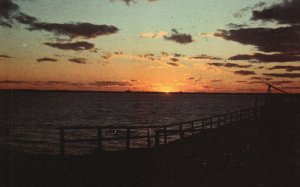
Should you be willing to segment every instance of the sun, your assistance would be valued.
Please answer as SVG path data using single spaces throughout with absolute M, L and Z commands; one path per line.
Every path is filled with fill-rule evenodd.
M 164 87 L 162 87 L 159 89 L 161 93 L 162 92 L 168 94 L 175 91 L 174 90 L 172 87 L 166 86 Z

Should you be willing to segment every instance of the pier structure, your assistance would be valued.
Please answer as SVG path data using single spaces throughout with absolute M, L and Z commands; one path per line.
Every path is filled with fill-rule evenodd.
M 118 125 L 110 126 L 64 126 L 59 128 L 59 147 L 60 155 L 63 156 L 67 154 L 67 144 L 86 143 L 96 143 L 97 147 L 94 147 L 98 150 L 105 150 L 105 144 L 111 142 L 118 142 L 118 150 L 127 150 L 141 148 L 152 148 L 167 144 L 173 141 L 180 140 L 193 135 L 208 131 L 212 131 L 219 128 L 230 126 L 241 125 L 247 122 L 261 119 L 266 116 L 268 116 L 270 111 L 278 111 L 294 108 L 300 105 L 300 100 L 299 95 L 289 94 L 271 84 L 265 83 L 268 87 L 265 105 L 259 107 L 257 99 L 255 101 L 254 107 L 246 109 L 208 117 L 164 125 L 158 126 L 122 126 Z M 69 132 L 85 133 L 89 134 L 83 138 L 79 136 L 73 137 L 75 136 L 68 136 Z M 281 92 L 278 94 L 272 93 L 272 89 Z M 95 134 L 92 136 L 88 136 L 91 134 Z M 122 145 L 123 149 L 119 147 Z

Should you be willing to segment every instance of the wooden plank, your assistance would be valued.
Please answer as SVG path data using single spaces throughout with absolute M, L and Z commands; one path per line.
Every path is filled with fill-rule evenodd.
M 60 128 L 60 155 L 63 156 L 65 155 L 65 150 L 64 146 L 65 142 L 64 135 L 64 129 L 62 128 Z
M 102 128 L 99 128 L 98 131 L 98 149 L 101 150 L 102 148 Z
M 193 121 L 191 124 L 191 132 L 193 136 L 194 133 L 195 125 Z
M 183 139 L 184 137 L 184 133 L 182 128 L 182 124 L 179 125 L 180 135 L 180 139 Z
M 151 148 L 151 143 L 150 134 L 150 130 L 148 128 L 147 135 L 147 142 L 148 148 Z
M 159 143 L 160 139 L 159 136 L 160 138 L 160 132 L 161 131 L 157 130 L 155 132 L 155 146 L 158 147 L 160 142 Z
M 164 127 L 164 144 L 167 144 L 167 135 L 166 130 L 167 132 L 167 127 Z
M 127 139 L 126 142 L 126 149 L 129 150 L 130 148 L 130 128 L 127 128 L 126 139 Z
M 95 139 L 71 139 L 63 141 L 66 143 L 83 143 L 94 142 L 98 142 L 98 138 L 93 138 Z

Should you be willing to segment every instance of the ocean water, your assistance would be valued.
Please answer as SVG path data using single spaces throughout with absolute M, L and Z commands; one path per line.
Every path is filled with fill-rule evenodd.
M 139 126 L 157 126 L 166 125 L 171 123 L 203 118 L 213 115 L 253 107 L 257 97 L 260 104 L 264 103 L 264 99 L 263 95 L 243 94 L 175 94 L 139 93 L 115 93 L 59 92 L 6 92 L 2 91 L 0 94 L 0 119 L 1 137 L 0 146 L 7 146 L 10 142 L 13 149 L 17 151 L 46 154 L 59 154 L 59 133 L 58 128 L 61 126 L 82 126 L 97 125 L 102 126 L 106 125 Z M 96 143 L 82 144 L 84 143 L 65 146 L 67 151 L 74 154 L 83 154 L 96 147 Z M 96 132 L 91 131 L 89 132 L 74 132 L 66 133 L 66 138 L 82 137 L 87 138 L 96 136 Z M 103 148 L 109 150 L 117 150 L 122 149 L 124 142 L 104 143 Z M 135 142 L 133 146 L 139 147 L 144 142 Z

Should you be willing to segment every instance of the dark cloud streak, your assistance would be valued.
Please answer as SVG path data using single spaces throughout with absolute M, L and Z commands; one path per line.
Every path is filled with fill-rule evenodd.
M 9 58 L 13 58 L 12 57 L 4 54 L 0 54 L 0 58 L 7 58 L 5 59 Z
M 235 68 L 248 68 L 253 66 L 251 65 L 244 65 L 233 63 L 208 63 L 208 65 L 220 67 Z
M 300 61 L 300 56 L 292 53 L 288 53 L 272 54 L 268 54 L 256 53 L 252 55 L 246 54 L 240 54 L 230 57 L 229 60 L 249 60 L 252 62 L 265 62 L 263 63 L 272 62 L 287 62 Z
M 234 73 L 238 75 L 244 75 L 242 76 L 247 75 L 253 75 L 257 74 L 253 71 L 239 70 L 234 72 Z
M 300 71 L 300 66 L 274 66 L 270 68 L 267 69 L 272 70 L 285 69 L 287 72 Z
M 291 0 L 289 1 L 283 1 L 283 3 L 274 5 L 261 11 L 253 11 L 252 21 L 253 20 L 274 21 L 276 21 L 281 24 L 299 24 L 300 22 L 300 1 L 298 0 Z
M 300 78 L 300 73 L 264 73 L 265 76 L 275 77 L 282 78 Z
M 93 83 L 89 83 L 89 85 L 100 87 L 111 87 L 120 86 L 122 87 L 131 86 L 133 85 L 129 82 L 121 81 L 97 81 Z
M 45 57 L 43 58 L 36 59 L 38 60 L 36 61 L 40 63 L 45 62 L 57 62 L 58 60 L 53 58 Z
M 56 23 L 50 23 L 36 22 L 29 25 L 31 26 L 27 29 L 31 31 L 38 30 L 42 30 L 55 33 L 55 34 L 68 36 L 71 38 L 81 37 L 86 38 L 92 38 L 103 35 L 107 35 L 116 33 L 119 29 L 117 27 L 110 25 L 96 25 L 89 23 L 62 23 L 64 24 Z
M 86 59 L 84 58 L 73 58 L 69 59 L 69 61 L 74 63 L 81 64 L 86 64 Z
M 172 32 L 171 36 L 165 36 L 163 37 L 167 40 L 173 41 L 180 44 L 185 44 L 192 43 L 193 41 L 192 36 L 190 34 L 180 33 L 175 29 L 172 29 L 173 34 Z
M 45 45 L 55 48 L 66 50 L 73 50 L 77 51 L 82 50 L 90 50 L 94 48 L 94 44 L 88 42 L 84 42 L 80 41 L 82 42 L 68 43 L 44 43 Z
M 188 59 L 201 59 L 216 60 L 222 60 L 222 58 L 211 56 L 205 54 L 201 54 L 201 55 L 191 57 Z

